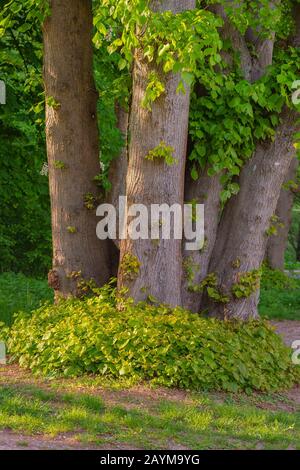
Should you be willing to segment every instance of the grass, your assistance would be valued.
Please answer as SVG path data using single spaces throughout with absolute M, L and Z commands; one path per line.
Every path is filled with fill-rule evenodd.
M 268 319 L 287 320 L 300 320 L 300 289 L 289 290 L 281 288 L 275 288 L 273 289 L 267 289 L 269 290 L 262 289 L 259 307 L 259 311 L 261 316 Z
M 273 271 L 267 268 L 265 268 L 263 272 L 262 282 L 260 296 L 259 311 L 261 316 L 265 318 L 281 320 L 300 320 L 300 279 L 291 278 L 279 271 Z
M 29 443 L 25 436 L 39 436 L 39 438 L 55 438 L 62 435 L 71 437 L 74 442 L 100 446 L 104 448 L 110 447 L 153 449 L 167 449 L 182 447 L 190 449 L 253 449 L 257 448 L 272 449 L 300 448 L 300 409 L 293 409 L 293 413 L 279 410 L 288 403 L 284 397 L 219 395 L 203 393 L 185 393 L 160 389 L 154 389 L 144 386 L 129 387 L 119 391 L 120 384 L 101 382 L 101 378 L 44 382 L 33 380 L 23 372 L 10 374 L 6 367 L 0 377 L 0 429 L 8 429 L 21 434 L 21 441 Z M 274 411 L 263 407 L 280 408 Z
M 294 270 L 298 271 L 299 270 L 300 272 L 300 261 L 286 261 L 285 265 L 286 269 L 290 270 Z
M 0 321 L 5 323 L 11 325 L 13 318 L 13 314 L 21 310 L 24 311 L 29 312 L 39 307 L 42 302 L 54 300 L 52 290 L 47 286 L 47 281 L 28 278 L 22 274 L 8 273 L 4 273 L 0 275 Z

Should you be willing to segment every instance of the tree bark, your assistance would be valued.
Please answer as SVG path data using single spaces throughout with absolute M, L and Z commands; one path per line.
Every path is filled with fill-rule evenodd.
M 199 251 L 184 252 L 184 272 L 182 292 L 182 301 L 184 307 L 194 312 L 199 312 L 202 298 L 202 294 L 199 288 L 201 283 L 207 275 L 211 254 L 215 243 L 220 214 L 220 194 L 221 190 L 220 175 L 216 175 L 211 177 L 208 176 L 206 170 L 200 175 L 197 181 L 193 181 L 188 173 L 186 178 L 185 191 L 185 202 L 195 201 L 199 204 L 204 204 L 204 224 L 205 240 L 204 247 Z
M 117 207 L 119 202 L 119 196 L 126 196 L 126 185 L 127 163 L 127 157 L 128 149 L 127 145 L 128 137 L 129 113 L 120 105 L 116 104 L 117 127 L 121 133 L 124 141 L 124 145 L 119 156 L 112 161 L 109 171 L 109 178 L 111 185 L 111 190 L 110 190 L 107 198 L 107 202 Z
M 206 295 L 203 306 L 211 315 L 224 319 L 233 318 L 246 320 L 258 317 L 257 306 L 259 294 L 259 288 L 253 278 L 255 270 L 259 269 L 264 257 L 267 241 L 267 233 L 271 223 L 271 218 L 275 211 L 281 188 L 286 174 L 291 163 L 291 158 L 295 156 L 295 149 L 293 145 L 293 136 L 297 129 L 296 119 L 297 115 L 295 111 L 286 108 L 282 115 L 282 123 L 279 127 L 274 142 L 258 145 L 254 155 L 242 169 L 240 177 L 240 190 L 238 194 L 230 199 L 226 206 L 221 219 L 216 242 L 212 255 L 209 272 L 215 274 L 220 294 L 228 296 L 229 302 L 215 302 Z M 233 287 L 239 285 L 246 286 L 248 294 L 240 298 L 236 297 L 233 292 Z M 249 289 L 254 289 L 250 296 Z
M 282 187 L 275 214 L 278 221 L 276 221 L 278 226 L 276 234 L 270 236 L 267 246 L 266 253 L 266 260 L 270 268 L 275 269 L 284 270 L 285 254 L 292 217 L 292 209 L 295 195 L 292 189 Z M 298 158 L 293 158 L 285 180 L 286 185 L 291 181 L 295 181 L 298 167 Z
M 108 194 L 107 199 L 107 203 L 111 204 L 118 210 L 119 204 L 119 196 L 126 196 L 126 184 L 127 164 L 128 142 L 128 135 L 129 115 L 128 111 L 118 104 L 116 106 L 117 126 L 123 137 L 124 145 L 119 156 L 112 161 L 109 172 L 109 178 L 111 185 L 111 189 Z M 120 245 L 119 234 L 117 234 L 117 240 L 109 240 L 109 246 L 112 276 L 117 277 L 120 257 Z M 117 227 L 119 227 L 119 211 L 117 210 Z
M 96 106 L 98 97 L 93 77 L 92 26 L 92 2 L 88 0 L 74 0 L 70 1 L 50 0 L 51 16 L 46 19 L 43 29 L 44 43 L 44 78 L 46 97 L 46 133 L 52 218 L 53 250 L 53 267 L 49 274 L 49 283 L 54 289 L 57 297 L 77 296 L 81 294 L 81 282 L 93 279 L 98 285 L 104 284 L 110 277 L 107 243 L 96 239 L 96 221 L 95 208 L 99 195 L 97 187 L 93 180 L 96 175 L 100 173 L 99 152 Z
M 299 223 L 298 236 L 297 244 L 296 255 L 296 261 L 300 261 L 300 225 Z
M 161 72 L 153 63 L 149 64 L 144 58 L 141 50 L 136 50 L 133 74 L 133 94 L 130 121 L 130 136 L 128 170 L 126 183 L 128 203 L 128 207 L 135 203 L 143 203 L 147 208 L 149 214 L 151 204 L 166 204 L 170 206 L 175 203 L 183 205 L 184 193 L 184 182 L 190 93 L 188 89 L 185 94 L 175 93 L 180 80 L 180 76 L 172 74 L 163 77 L 165 85 L 165 93 L 153 103 L 151 111 L 140 106 L 145 94 L 149 73 L 153 70 L 162 76 Z M 135 240 L 129 239 L 121 241 L 121 251 L 118 281 L 119 288 L 126 287 L 129 295 L 137 301 L 151 298 L 172 305 L 181 305 L 182 254 L 182 240 L 173 239 L 165 240 L 160 238 L 157 242 L 153 240 Z M 152 8 L 158 11 L 170 10 L 175 14 L 195 7 L 195 0 L 190 0 L 183 2 L 176 0 L 170 0 L 159 2 L 152 2 Z M 174 148 L 173 156 L 177 160 L 176 164 L 169 166 L 161 159 L 151 161 L 144 158 L 162 142 Z M 125 258 L 138 260 L 139 268 L 133 277 L 126 272 L 123 262 Z
M 242 169 L 239 180 L 240 190 L 238 194 L 230 199 L 223 212 L 209 267 L 209 272 L 212 277 L 206 281 L 213 284 L 203 297 L 202 308 L 206 309 L 209 314 L 221 318 L 233 318 L 245 320 L 259 317 L 257 307 L 259 296 L 259 270 L 264 257 L 272 215 L 274 214 L 283 182 L 295 152 L 293 145 L 293 135 L 299 127 L 296 123 L 297 114 L 294 110 L 284 109 L 281 116 L 282 120 L 273 142 L 258 144 L 253 156 Z M 241 66 L 245 79 L 252 82 L 261 77 L 272 62 L 275 34 L 259 39 L 257 32 L 249 29 L 243 38 L 231 25 L 222 6 L 216 6 L 218 14 L 224 18 L 224 26 L 221 31 L 222 37 L 231 39 L 233 47 L 241 53 Z M 299 38 L 299 6 L 295 6 L 296 34 L 291 40 L 291 45 L 297 46 Z M 256 54 L 251 54 L 247 42 L 252 44 Z

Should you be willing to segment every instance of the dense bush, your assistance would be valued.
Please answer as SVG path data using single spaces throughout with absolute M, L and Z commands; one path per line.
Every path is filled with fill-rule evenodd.
M 39 125 L 35 123 L 36 118 L 35 113 L 30 110 L 35 100 L 39 100 L 38 95 L 40 90 L 36 90 L 33 83 L 33 91 L 26 82 L 26 75 L 22 69 L 22 60 L 15 51 L 11 50 L 12 44 L 8 40 L 6 45 L 2 39 L 0 52 L 1 74 L 1 79 L 5 81 L 7 89 L 7 104 L 0 107 L 0 197 L 1 201 L 0 214 L 0 261 L 1 271 L 21 271 L 27 274 L 38 276 L 45 274 L 51 263 L 51 241 L 50 208 L 47 177 L 40 175 L 42 165 L 46 160 L 43 133 Z
M 116 377 L 124 375 L 165 385 L 197 389 L 219 389 L 231 391 L 243 390 L 250 391 L 254 389 L 266 391 L 276 390 L 291 386 L 300 379 L 299 367 L 291 365 L 291 351 L 283 345 L 282 341 L 265 322 L 242 324 L 206 319 L 178 308 L 172 310 L 165 306 L 152 306 L 141 303 L 135 306 L 129 301 L 123 301 L 123 308 L 117 310 L 114 292 L 107 286 L 100 291 L 98 296 L 81 301 L 73 300 L 63 301 L 57 305 L 47 305 L 33 312 L 31 317 L 24 313 L 19 315 L 10 329 L 2 327 L 0 336 L 7 341 L 8 350 L 12 360 L 35 372 L 51 375 L 63 374 L 67 376 L 80 375 L 86 373 L 103 374 Z

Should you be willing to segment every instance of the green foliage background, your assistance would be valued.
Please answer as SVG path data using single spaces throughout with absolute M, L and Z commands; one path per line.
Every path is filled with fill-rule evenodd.
M 42 175 L 41 171 L 46 160 L 44 125 L 44 97 L 42 79 L 42 46 L 41 23 L 44 8 L 46 3 L 42 1 L 35 3 L 30 0 L 25 2 L 0 0 L 0 79 L 6 83 L 7 103 L 0 106 L 0 271 L 4 272 L 8 271 L 21 272 L 31 276 L 44 277 L 51 264 L 51 235 L 50 206 L 47 175 Z M 114 109 L 115 90 L 111 83 L 119 76 L 116 60 L 108 53 L 105 45 L 95 52 L 95 79 L 100 98 L 98 107 L 99 125 L 101 140 L 101 150 L 102 174 L 99 178 L 101 185 L 109 190 L 108 171 L 110 161 L 118 155 L 122 144 L 122 138 L 116 127 L 116 119 Z
M 285 0 L 270 11 L 268 0 L 262 0 L 258 9 L 256 2 L 245 2 L 234 8 L 224 1 L 226 11 L 235 27 L 243 34 L 248 26 L 261 26 L 261 35 L 267 36 L 275 28 L 277 35 L 273 64 L 264 77 L 251 85 L 241 74 L 239 58 L 228 41 L 222 42 L 219 33 L 221 20 L 205 8 L 203 1 L 198 1 L 198 9 L 174 15 L 169 12 L 159 14 L 151 12 L 147 0 L 93 0 L 94 16 L 95 78 L 100 97 L 98 108 L 100 134 L 102 171 L 98 181 L 105 190 L 109 190 L 108 171 L 111 160 L 118 156 L 123 141 L 117 128 L 114 108 L 116 99 L 126 107 L 130 100 L 131 72 L 134 48 L 140 47 L 147 61 L 166 72 L 181 72 L 182 79 L 178 91 L 183 92 L 187 84 L 193 87 L 190 118 L 190 143 L 189 166 L 192 177 L 196 179 L 203 168 L 208 166 L 209 174 L 221 173 L 224 189 L 221 196 L 223 203 L 240 189 L 235 179 L 247 159 L 251 157 L 258 140 L 273 138 L 283 105 L 290 105 L 291 85 L 298 78 L 300 67 L 299 50 L 288 46 L 288 37 L 294 30 L 291 12 L 296 0 Z M 46 159 L 44 132 L 44 97 L 42 83 L 42 48 L 41 23 L 49 12 L 47 0 L 0 0 L 0 78 L 7 83 L 8 104 L 0 107 L 0 196 L 1 200 L 0 219 L 0 270 L 5 271 L 18 271 L 37 276 L 44 276 L 51 263 L 51 238 L 49 200 L 47 178 L 39 173 Z M 152 72 L 149 79 L 144 105 L 151 108 L 151 102 L 164 92 L 164 77 Z M 229 66 L 220 51 L 233 53 L 234 61 Z
M 27 24 L 20 8 L 14 12 L 14 21 L 0 21 L 0 79 L 6 83 L 7 104 L 0 106 L 0 225 L 0 261 L 1 271 L 14 270 L 37 276 L 44 274 L 50 262 L 50 221 L 48 187 L 47 178 L 41 176 L 40 171 L 45 160 L 45 148 L 42 121 L 33 109 L 39 110 L 38 104 L 41 100 L 42 87 L 40 74 L 41 54 L 41 36 L 33 21 Z M 6 2 L 0 1 L 0 11 Z

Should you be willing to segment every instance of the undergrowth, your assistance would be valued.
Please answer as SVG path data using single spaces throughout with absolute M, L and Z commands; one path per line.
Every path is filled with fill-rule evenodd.
M 100 374 L 110 377 L 128 377 L 140 380 L 146 380 L 162 385 L 193 389 L 236 391 L 243 390 L 249 393 L 253 390 L 270 391 L 288 388 L 300 379 L 299 366 L 294 366 L 291 361 L 291 351 L 283 343 L 281 339 L 266 322 L 241 323 L 235 322 L 223 322 L 213 319 L 207 319 L 178 308 L 172 309 L 166 306 L 155 306 L 142 303 L 135 305 L 129 300 L 122 300 L 122 309 L 117 303 L 114 289 L 109 285 L 98 291 L 98 296 L 81 300 L 72 300 L 62 301 L 56 305 L 46 305 L 29 314 L 25 313 L 18 314 L 11 328 L 2 325 L 0 329 L 0 338 L 6 341 L 11 360 L 16 361 L 23 367 L 48 376 L 79 376 L 83 374 Z

